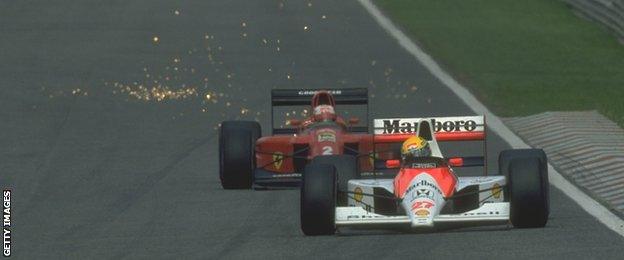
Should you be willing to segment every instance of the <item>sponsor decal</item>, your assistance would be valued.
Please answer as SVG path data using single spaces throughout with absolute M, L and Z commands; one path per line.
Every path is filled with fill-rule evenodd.
M 478 177 L 473 179 L 468 183 L 473 184 L 478 184 L 486 182 L 492 181 L 492 178 L 488 177 Z
M 433 200 L 433 192 L 431 190 L 427 189 L 420 189 L 416 190 L 416 198 L 427 198 Z
M 3 215 L 2 219 L 3 233 L 3 257 L 11 257 L 11 235 L 12 237 L 11 228 L 11 190 L 5 189 L 3 192 Z
M 354 190 L 354 200 L 357 202 L 361 202 L 363 198 L 363 192 L 361 188 L 360 187 L 356 187 Z
M 274 152 L 272 157 L 274 162 L 273 163 L 275 169 L 278 170 L 280 169 L 283 163 L 284 156 L 282 152 Z
M 287 178 L 300 177 L 303 175 L 300 173 L 291 173 L 287 174 L 275 174 L 271 176 L 274 178 Z
M 318 137 L 318 142 L 336 142 L 336 136 L 334 133 L 327 131 L 323 131 L 325 132 L 320 132 L 317 137 Z
M 432 190 L 428 189 L 417 189 L 416 191 L 412 193 L 410 202 L 419 199 L 428 199 L 433 201 L 434 199 L 434 194 Z
M 382 172 L 361 172 L 360 175 L 363 176 L 384 176 L 386 175 Z
M 389 219 L 398 218 L 393 216 L 376 215 L 370 214 L 366 214 L 368 215 L 347 215 L 346 217 L 348 220 L 353 219 Z
M 406 189 L 405 194 L 407 194 L 412 191 L 412 190 L 416 188 L 416 185 L 412 185 L 410 186 Z
M 501 187 L 498 183 L 494 183 L 492 187 L 492 195 L 495 199 L 499 199 L 501 196 L 501 191 L 502 191 Z
M 418 209 L 420 210 L 416 210 L 415 213 L 418 217 L 426 217 L 430 215 L 430 214 L 429 210 L 425 209 Z
M 317 93 L 320 90 L 303 90 L 298 92 L 298 95 L 305 96 L 311 96 Z M 342 91 L 340 90 L 331 90 L 327 92 L 333 95 L 341 95 L 342 93 Z
M 427 218 L 425 217 L 420 217 L 422 218 L 417 218 L 417 220 L 416 220 L 418 224 L 427 224 Z
M 453 132 L 466 131 L 470 132 L 475 131 L 478 125 L 474 120 L 458 120 L 438 121 L 435 119 L 431 119 L 435 132 Z M 393 120 L 383 120 L 383 128 L 384 126 L 383 134 L 406 133 L 412 133 L 417 131 L 418 127 L 418 122 L 413 122 L 397 119 Z
M 429 201 L 416 201 L 412 206 L 412 210 L 423 209 L 429 209 L 434 206 L 434 203 Z
M 435 168 L 438 166 L 434 163 L 412 163 L 411 166 L 411 168 Z
M 319 131 L 324 132 L 325 132 L 334 133 L 335 135 L 336 131 L 330 128 L 325 128 Z
M 429 187 L 432 188 L 440 194 L 442 194 L 442 192 L 437 185 L 434 184 L 426 180 L 421 180 L 415 184 L 416 187 L 423 186 Z M 408 190 L 410 190 L 409 188 Z

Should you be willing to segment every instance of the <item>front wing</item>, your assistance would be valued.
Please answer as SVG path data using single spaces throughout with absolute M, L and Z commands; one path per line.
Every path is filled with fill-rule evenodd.
M 468 223 L 491 224 L 503 224 L 509 221 L 509 202 L 494 202 L 484 204 L 478 208 L 467 212 L 456 214 L 440 214 L 433 219 L 436 225 L 439 223 Z M 335 223 L 337 227 L 378 225 L 385 226 L 395 225 L 409 227 L 411 222 L 407 216 L 388 216 L 374 213 L 367 211 L 361 207 L 353 206 L 349 207 L 336 207 Z
M 254 176 L 253 177 L 254 188 L 260 189 L 289 188 L 294 188 L 300 186 L 302 174 L 300 173 L 280 173 L 269 171 L 259 168 L 258 168 L 253 171 Z

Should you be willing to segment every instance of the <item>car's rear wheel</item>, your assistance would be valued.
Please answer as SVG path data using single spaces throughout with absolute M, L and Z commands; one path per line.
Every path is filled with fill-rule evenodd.
M 318 164 L 325 164 L 332 165 L 336 168 L 337 184 L 338 188 L 337 201 L 337 206 L 348 206 L 348 200 L 349 194 L 345 192 L 348 191 L 348 181 L 352 179 L 359 179 L 357 160 L 354 156 L 348 155 L 325 155 L 323 156 L 318 156 L 313 159 L 311 163 Z
M 547 222 L 549 214 L 549 198 L 547 168 L 547 163 L 544 152 L 538 149 L 527 149 L 514 152 L 506 151 L 506 155 L 501 153 L 499 160 L 501 171 L 507 178 L 506 197 L 510 203 L 510 216 L 511 222 L 515 227 L 522 228 L 530 228 L 543 227 Z M 504 155 L 505 157 L 501 164 L 501 159 Z
M 336 197 L 336 171 L 333 165 L 311 163 L 306 166 L 303 173 L 303 177 L 300 192 L 300 213 L 301 229 L 305 235 L 329 235 L 335 233 L 335 219 Z
M 249 121 L 224 121 L 221 126 L 219 134 L 219 140 L 220 178 L 223 189 L 247 189 L 251 188 L 253 179 L 253 170 L 255 167 L 255 143 L 261 134 L 261 130 L 260 126 L 257 122 Z

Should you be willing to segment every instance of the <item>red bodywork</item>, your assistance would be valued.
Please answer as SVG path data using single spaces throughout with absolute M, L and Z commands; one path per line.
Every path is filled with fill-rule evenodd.
M 257 167 L 263 168 L 270 171 L 280 173 L 300 172 L 302 165 L 295 165 L 295 160 L 304 156 L 306 161 L 320 155 L 337 155 L 349 153 L 345 151 L 345 145 L 355 149 L 358 154 L 368 154 L 372 152 L 373 148 L 372 135 L 368 134 L 357 134 L 351 133 L 337 124 L 332 125 L 313 126 L 296 135 L 270 136 L 260 138 L 256 144 L 256 153 Z M 359 164 L 361 170 L 373 170 L 372 160 L 366 156 L 360 157 Z M 308 149 L 304 152 L 295 154 L 296 150 Z
M 452 196 L 456 186 L 457 182 L 457 178 L 454 174 L 450 169 L 451 168 L 444 166 L 446 167 L 430 168 L 402 168 L 399 173 L 394 179 L 395 195 L 400 198 L 404 197 L 406 190 L 413 179 L 420 174 L 428 174 L 433 177 L 441 191 L 442 195 L 446 198 Z
M 298 126 L 297 134 L 267 136 L 259 139 L 256 143 L 256 167 L 281 176 L 286 176 L 291 173 L 301 173 L 305 165 L 316 156 L 350 154 L 358 157 L 359 172 L 375 171 L 375 160 L 383 160 L 396 159 L 398 150 L 393 148 L 395 144 L 400 143 L 414 134 L 411 130 L 392 134 L 382 134 L 354 133 L 349 131 L 349 126 L 334 110 L 336 102 L 333 96 L 327 91 L 318 91 L 311 97 L 311 110 L 313 115 L 304 120 L 291 125 Z M 445 162 L 442 167 L 421 169 L 415 168 L 402 168 L 395 179 L 396 195 L 402 197 L 411 180 L 419 174 L 426 172 L 435 179 L 445 197 L 451 196 L 458 180 Z M 463 131 L 457 129 L 432 132 L 436 141 L 469 141 L 485 139 L 485 131 Z M 458 159 L 452 163 L 463 164 Z
M 262 137 L 256 143 L 256 164 L 258 168 L 277 173 L 286 173 L 301 172 L 303 166 L 314 157 L 321 155 L 332 155 L 351 154 L 355 156 L 370 154 L 373 150 L 373 135 L 361 133 L 351 133 L 345 121 L 334 112 L 335 102 L 333 97 L 328 91 L 318 91 L 312 98 L 311 107 L 313 115 L 300 123 L 297 135 L 279 135 Z M 358 162 L 359 170 L 368 171 L 373 169 L 373 160 L 368 156 L 360 156 Z
M 443 167 L 433 168 L 401 168 L 398 175 L 394 178 L 395 195 L 402 199 L 406 191 L 406 190 L 413 179 L 419 174 L 426 173 L 433 177 L 438 184 L 444 197 L 447 198 L 453 195 L 457 182 L 457 178 L 449 166 L 444 165 Z M 485 139 L 485 131 L 477 131 L 475 132 L 452 132 L 448 133 L 444 132 L 439 132 L 434 134 L 437 141 L 481 141 Z M 374 141 L 376 144 L 383 143 L 395 143 L 402 142 L 414 134 L 397 134 L 395 135 L 378 135 L 374 136 Z M 450 165 L 459 166 L 463 166 L 463 158 L 459 157 L 457 158 L 452 158 L 448 161 Z

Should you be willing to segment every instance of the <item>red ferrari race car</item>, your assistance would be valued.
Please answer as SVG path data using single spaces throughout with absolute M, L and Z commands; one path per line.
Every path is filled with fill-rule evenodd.
M 386 158 L 395 157 L 385 160 L 385 170 L 394 170 L 397 175 L 393 178 L 361 179 L 349 180 L 347 191 L 336 185 L 335 169 L 330 165 L 315 163 L 308 164 L 304 169 L 301 190 L 301 227 L 305 235 L 332 235 L 339 227 L 358 227 L 373 228 L 400 227 L 410 230 L 417 230 L 468 225 L 503 224 L 509 223 L 518 228 L 542 227 L 547 223 L 549 212 L 549 186 L 547 172 L 547 157 L 541 149 L 504 150 L 499 155 L 499 170 L 497 175 L 488 176 L 484 169 L 484 176 L 462 177 L 456 175 L 452 168 L 478 166 L 485 168 L 486 162 L 484 156 L 444 158 L 437 142 L 448 141 L 481 141 L 485 152 L 485 119 L 481 116 L 439 118 L 383 119 L 375 120 L 374 150 L 375 154 L 385 154 Z M 347 206 L 336 205 L 336 192 L 349 193 Z M 389 143 L 402 143 L 401 151 L 377 149 L 377 144 L 383 144 L 387 148 Z
M 271 95 L 272 112 L 271 114 L 272 136 L 261 137 L 261 128 L 257 122 L 245 121 L 226 121 L 221 124 L 219 139 L 220 176 L 222 186 L 226 189 L 270 188 L 283 187 L 299 187 L 303 168 L 310 162 L 333 165 L 337 169 L 338 185 L 346 190 L 348 179 L 358 179 L 361 170 L 371 170 L 373 166 L 369 156 L 372 150 L 372 135 L 368 133 L 368 126 L 357 126 L 360 120 L 355 117 L 345 120 L 336 113 L 337 109 L 343 107 L 354 107 L 368 115 L 368 99 L 367 88 L 359 89 L 311 90 L 272 90 Z M 289 119 L 286 128 L 274 126 L 275 111 L 276 107 L 311 106 L 311 115 L 303 120 Z M 346 196 L 342 196 L 343 205 L 346 204 Z

